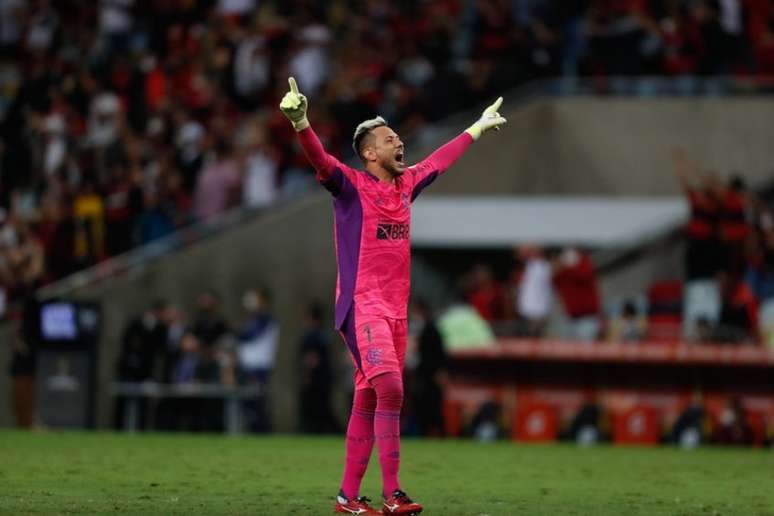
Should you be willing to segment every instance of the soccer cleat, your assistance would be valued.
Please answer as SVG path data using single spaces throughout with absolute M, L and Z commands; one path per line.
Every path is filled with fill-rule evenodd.
M 388 515 L 413 515 L 421 513 L 423 509 L 421 505 L 412 501 L 402 490 L 395 490 L 390 497 L 385 499 L 383 503 L 383 514 Z
M 371 500 L 363 496 L 349 500 L 341 493 L 337 496 L 337 500 L 334 509 L 334 513 L 339 513 L 369 516 L 381 515 L 384 514 L 368 505 Z

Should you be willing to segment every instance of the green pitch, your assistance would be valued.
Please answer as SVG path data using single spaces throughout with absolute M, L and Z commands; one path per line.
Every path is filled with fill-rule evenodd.
M 29 514 L 246 515 L 329 515 L 341 475 L 343 438 L 182 436 L 178 435 L 127 435 L 92 433 L 31 433 L 0 432 L 0 514 L 19 515 Z M 404 440 L 401 482 L 410 495 L 425 504 L 427 515 L 689 515 L 774 515 L 774 453 L 770 450 L 703 449 L 689 452 L 668 448 L 646 449 L 605 447 L 582 449 L 567 445 L 527 446 L 509 443 L 481 444 L 464 441 L 434 441 Z M 379 492 L 378 463 L 374 455 L 362 493 L 375 499 Z

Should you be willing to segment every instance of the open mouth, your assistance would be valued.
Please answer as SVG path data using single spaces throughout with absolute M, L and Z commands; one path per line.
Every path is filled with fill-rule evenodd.
M 395 154 L 395 160 L 402 165 L 404 164 L 403 158 L 404 160 L 404 153 L 401 151 L 400 151 Z

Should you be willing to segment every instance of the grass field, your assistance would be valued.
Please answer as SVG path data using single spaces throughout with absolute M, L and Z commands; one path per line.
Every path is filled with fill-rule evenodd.
M 339 438 L 190 436 L 186 435 L 127 435 L 100 433 L 36 433 L 0 432 L 0 514 L 64 514 L 305 515 L 330 514 L 341 473 L 343 440 Z M 702 449 L 689 452 L 668 448 L 646 449 L 605 447 L 582 449 L 567 445 L 527 446 L 509 443 L 481 444 L 465 441 L 404 441 L 401 484 L 414 497 L 425 504 L 427 515 L 736 515 L 774 515 L 774 454 L 769 450 Z M 378 463 L 373 457 L 362 493 L 375 499 L 379 491 Z

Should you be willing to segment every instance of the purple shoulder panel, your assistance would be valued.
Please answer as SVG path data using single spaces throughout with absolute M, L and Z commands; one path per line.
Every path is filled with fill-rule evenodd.
M 334 201 L 334 212 L 336 231 L 336 238 L 339 284 L 339 294 L 336 301 L 335 314 L 335 326 L 337 330 L 341 329 L 353 301 L 358 268 L 363 218 L 363 209 L 356 186 L 338 168 L 334 170 L 334 175 L 341 177 L 341 187 Z
M 319 183 L 331 193 L 333 197 L 338 197 L 342 190 L 344 181 L 346 180 L 344 172 L 338 167 L 335 167 L 332 172 L 330 177 L 326 180 Z
M 428 186 L 438 177 L 439 173 L 438 171 L 433 171 L 426 175 L 422 180 L 415 184 L 411 194 L 411 201 L 413 202 L 418 196 L 424 188 Z

